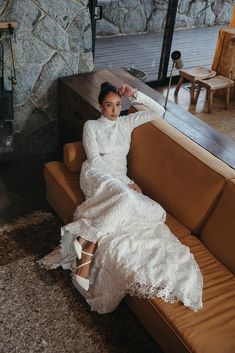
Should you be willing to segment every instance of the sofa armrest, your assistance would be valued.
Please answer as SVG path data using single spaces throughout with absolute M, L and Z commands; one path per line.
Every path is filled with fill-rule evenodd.
M 72 222 L 74 213 L 77 206 L 82 203 L 85 199 L 85 197 L 81 190 L 79 186 L 79 174 L 69 171 L 65 165 L 62 162 L 56 161 L 45 163 L 44 171 L 44 175 L 46 184 L 46 190 L 47 200 L 49 204 L 54 210 L 60 218 L 65 224 Z
M 70 143 L 64 145 L 63 152 L 63 160 L 66 167 L 72 172 L 79 173 L 81 169 L 82 163 L 86 160 L 86 156 L 85 151 L 83 147 L 83 145 L 81 141 Z

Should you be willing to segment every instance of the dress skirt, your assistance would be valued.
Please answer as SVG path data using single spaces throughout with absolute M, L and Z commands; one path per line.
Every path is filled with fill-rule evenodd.
M 86 161 L 82 168 L 80 179 L 81 189 L 87 197 L 85 202 L 77 207 L 73 221 L 61 228 L 61 249 L 62 259 L 61 264 L 64 269 L 71 269 L 77 255 L 73 243 L 74 239 L 79 236 L 87 240 L 98 244 L 91 266 L 90 288 L 87 292 L 80 289 L 93 310 L 103 313 L 112 312 L 127 293 L 146 298 L 158 297 L 169 303 L 180 301 L 189 308 L 196 311 L 202 308 L 202 294 L 203 282 L 200 270 L 189 248 L 181 243 L 169 229 L 165 223 L 166 212 L 159 204 L 141 193 L 136 192 L 128 186 L 129 178 L 111 174 L 93 167 Z

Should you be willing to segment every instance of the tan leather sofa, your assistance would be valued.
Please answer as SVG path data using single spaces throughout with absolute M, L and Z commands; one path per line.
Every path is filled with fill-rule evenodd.
M 139 184 L 144 193 L 160 203 L 168 211 L 167 223 L 176 236 L 185 244 L 190 247 L 201 269 L 204 279 L 203 301 L 204 305 L 202 310 L 196 313 L 188 309 L 179 303 L 168 304 L 159 299 L 154 298 L 150 300 L 127 296 L 126 302 L 157 342 L 164 352 L 173 353 L 235 353 L 235 281 L 234 277 L 235 267 L 235 171 L 186 137 L 163 120 L 157 120 L 134 129 L 128 161 L 129 176 Z M 49 203 L 65 224 L 72 221 L 74 211 L 77 205 L 83 201 L 84 197 L 79 187 L 79 173 L 82 162 L 86 158 L 81 142 L 64 145 L 64 162 L 48 162 L 45 167 L 45 175 L 47 190 L 47 198 Z

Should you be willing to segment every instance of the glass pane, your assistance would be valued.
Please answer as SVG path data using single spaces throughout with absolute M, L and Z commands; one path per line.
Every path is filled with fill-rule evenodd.
M 151 1 L 144 2 L 141 8 L 136 6 L 135 2 L 122 1 L 120 6 L 120 1 L 111 0 L 109 1 L 98 1 L 98 5 L 101 5 L 103 9 L 103 20 L 96 20 L 96 37 L 95 60 L 95 68 L 113 68 L 122 67 L 128 69 L 137 69 L 146 77 L 145 82 L 153 81 L 157 80 L 162 44 L 168 0 L 161 4 L 155 3 L 154 7 Z

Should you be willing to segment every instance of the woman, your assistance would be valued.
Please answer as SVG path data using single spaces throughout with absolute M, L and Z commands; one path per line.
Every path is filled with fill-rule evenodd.
M 106 82 L 101 85 L 99 97 L 99 102 L 102 112 L 101 117 L 97 120 L 90 120 L 85 123 L 83 133 L 83 143 L 88 159 L 83 163 L 80 176 L 80 186 L 87 199 L 75 211 L 73 222 L 62 227 L 61 250 L 61 258 L 59 263 L 65 269 L 71 269 L 73 273 L 73 282 L 86 299 L 92 309 L 101 313 L 106 313 L 114 310 L 124 296 L 128 293 L 142 297 L 159 297 L 168 302 L 174 302 L 179 300 L 186 306 L 195 311 L 202 307 L 202 276 L 197 264 L 188 247 L 182 245 L 165 224 L 166 213 L 160 205 L 144 195 L 138 185 L 127 177 L 127 155 L 129 151 L 131 139 L 131 134 L 134 128 L 142 124 L 153 120 L 163 115 L 164 109 L 149 97 L 127 85 L 122 86 L 118 89 Z M 121 96 L 126 96 L 137 103 L 145 105 L 149 110 L 123 116 L 119 116 L 121 111 Z

